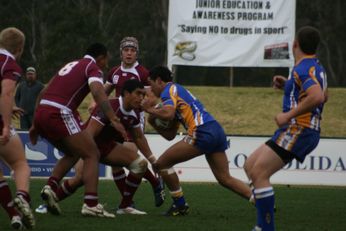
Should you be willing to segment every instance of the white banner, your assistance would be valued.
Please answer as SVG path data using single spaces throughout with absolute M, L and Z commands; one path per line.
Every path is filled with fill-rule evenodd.
M 170 0 L 169 7 L 168 38 L 168 66 L 177 65 L 212 66 L 224 66 L 228 67 L 233 66 L 243 67 L 250 66 L 273 67 L 279 66 L 284 67 L 288 67 L 293 66 L 293 59 L 291 46 L 294 38 L 295 28 L 295 16 L 296 0 Z
M 295 160 L 286 166 L 281 170 L 272 176 L 271 182 L 275 184 L 282 184 L 321 185 L 329 185 L 346 186 L 346 139 L 322 139 L 316 149 L 306 157 L 305 161 L 301 164 Z M 226 152 L 229 162 L 229 166 L 231 175 L 244 181 L 248 181 L 243 168 L 243 165 L 246 159 L 256 148 L 269 139 L 269 137 L 250 137 L 228 136 L 231 146 Z M 204 155 L 179 164 L 174 167 L 181 181 L 216 182 L 215 178 L 212 173 Z M 170 142 L 158 135 L 146 135 L 149 144 L 153 151 L 157 156 L 161 155 L 166 149 L 183 138 L 183 136 L 177 136 L 174 140 Z

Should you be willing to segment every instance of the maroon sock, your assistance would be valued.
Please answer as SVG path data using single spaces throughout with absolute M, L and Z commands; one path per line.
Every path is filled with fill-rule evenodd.
M 51 178 L 50 176 L 47 182 L 47 186 L 48 184 L 54 192 L 56 192 L 59 186 L 59 180 L 55 177 L 51 176 Z
M 18 190 L 16 193 L 17 196 L 21 195 L 29 204 L 31 201 L 31 200 L 30 196 L 28 192 L 22 190 Z
M 126 178 L 126 174 L 124 170 L 124 169 L 121 170 L 115 173 L 113 173 L 113 180 L 115 183 L 118 189 L 122 196 L 124 195 L 124 192 L 126 184 L 125 182 Z
M 98 194 L 96 193 L 85 193 L 84 196 L 84 203 L 88 205 L 89 207 L 93 207 L 97 205 L 98 203 Z
M 126 179 L 126 185 L 123 197 L 120 205 L 119 208 L 125 208 L 130 206 L 132 202 L 133 198 L 133 197 L 139 186 L 141 182 L 142 178 L 141 178 L 130 172 Z
M 148 168 L 143 177 L 143 178 L 149 181 L 153 189 L 154 187 L 154 189 L 159 185 L 159 181 L 158 180 Z
M 71 187 L 68 180 L 65 180 L 62 185 L 61 184 L 57 190 L 56 195 L 59 201 L 60 201 L 73 194 L 79 187 L 80 186 L 75 187 Z
M 5 181 L 0 181 L 0 203 L 1 205 L 5 210 L 10 218 L 11 218 L 14 216 L 18 215 L 18 213 L 13 205 L 12 196 L 10 189 L 6 181 L 4 180 Z

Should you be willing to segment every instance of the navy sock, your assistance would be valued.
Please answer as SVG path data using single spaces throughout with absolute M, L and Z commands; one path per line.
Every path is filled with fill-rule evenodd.
M 263 231 L 273 231 L 275 230 L 274 225 L 274 201 L 275 201 L 273 188 L 271 187 L 267 187 L 263 188 L 259 188 L 254 190 L 255 198 L 256 198 L 257 220 L 257 225 L 262 228 Z

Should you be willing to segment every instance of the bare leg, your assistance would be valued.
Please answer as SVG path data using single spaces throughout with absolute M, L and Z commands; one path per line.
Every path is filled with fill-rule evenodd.
M 275 197 L 273 188 L 270 183 L 270 177 L 276 172 L 284 166 L 284 163 L 278 155 L 270 148 L 264 144 L 254 151 L 254 152 L 248 159 L 245 164 L 245 169 L 248 175 L 252 181 L 254 186 L 254 195 L 256 200 L 257 218 L 257 222 L 256 226 L 260 227 L 264 230 L 274 230 L 274 211 Z
M 193 146 L 188 144 L 183 141 L 179 141 L 179 142 L 173 145 L 169 148 L 162 154 L 154 165 L 157 170 L 162 177 L 170 191 L 173 201 L 171 208 L 166 212 L 166 216 L 186 215 L 189 211 L 189 207 L 185 201 L 178 177 L 176 173 L 173 168 L 175 164 L 183 162 L 193 158 L 197 156 L 202 155 L 199 150 Z
M 32 229 L 35 225 L 35 220 L 29 204 L 31 200 L 29 193 L 29 187 L 30 169 L 27 163 L 23 146 L 19 137 L 17 134 L 16 134 L 11 137 L 6 145 L 0 145 L 0 154 L 1 156 L 14 172 L 14 178 L 17 190 L 16 196 L 13 200 L 16 208 L 22 215 L 22 222 L 27 228 Z
M 25 152 L 22 144 L 18 135 L 14 135 L 16 136 L 11 137 L 9 141 L 5 146 L 1 146 L 0 150 L 0 154 L 1 156 L 14 172 L 14 178 L 17 190 L 26 191 L 24 192 L 29 192 L 29 180 L 31 172 L 31 171 L 29 167 L 25 156 Z
M 208 154 L 207 153 L 206 158 L 210 166 L 213 173 L 217 180 L 222 186 L 231 190 L 241 196 L 247 199 L 251 198 L 251 191 L 249 187 L 243 182 L 238 179 L 235 178 L 230 175 L 229 170 L 228 160 L 225 153 L 223 152 L 218 152 L 216 153 Z
M 100 154 L 94 141 L 91 135 L 84 130 L 84 131 L 71 136 L 69 136 L 63 139 L 62 142 L 64 149 L 69 150 L 69 153 L 73 153 L 73 155 L 80 157 L 84 160 L 83 173 L 83 181 L 85 185 L 85 193 L 97 193 L 98 181 L 98 162 Z

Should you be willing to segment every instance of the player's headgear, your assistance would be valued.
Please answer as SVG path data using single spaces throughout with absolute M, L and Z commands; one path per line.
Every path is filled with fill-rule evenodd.
M 125 37 L 121 40 L 120 45 L 120 51 L 126 47 L 132 47 L 136 49 L 138 53 L 139 49 L 138 40 L 134 37 Z

